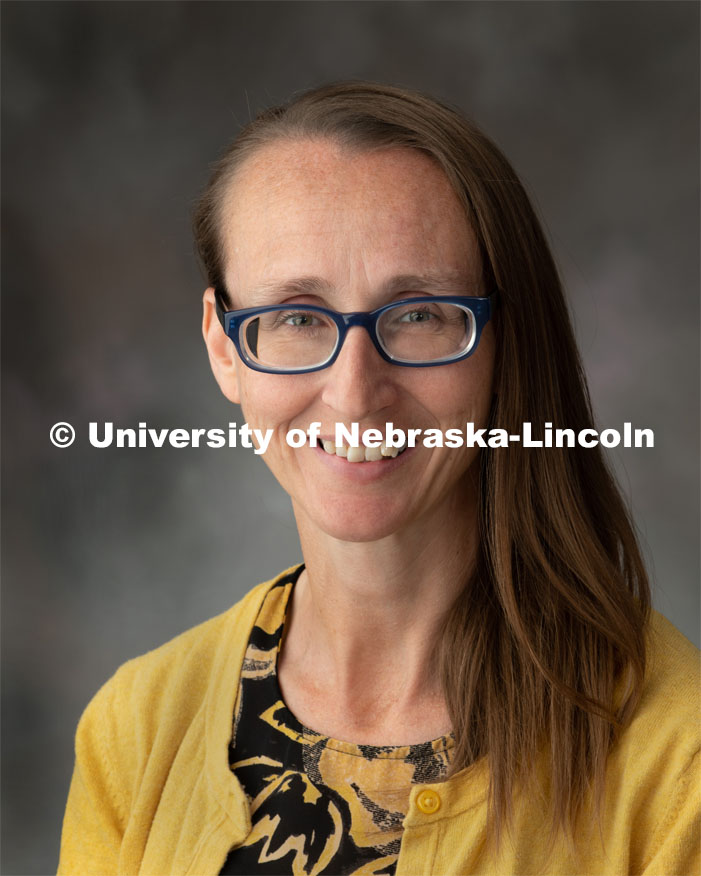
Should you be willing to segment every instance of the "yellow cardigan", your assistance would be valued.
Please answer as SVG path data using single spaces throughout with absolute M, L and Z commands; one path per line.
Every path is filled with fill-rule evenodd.
M 274 580 L 257 586 L 230 610 L 190 630 L 152 652 L 125 663 L 94 697 L 81 718 L 76 735 L 76 761 L 64 819 L 59 876 L 126 874 L 217 876 L 230 849 L 241 843 L 251 828 L 248 802 L 227 761 L 238 680 L 248 639 L 260 605 Z M 695 876 L 701 872 L 699 856 L 699 652 L 662 616 L 654 612 L 650 632 L 650 668 L 643 697 L 633 721 L 609 757 L 607 772 L 607 792 L 600 839 L 597 829 L 576 835 L 574 852 L 560 839 L 548 859 L 544 855 L 547 827 L 545 806 L 538 799 L 516 796 L 513 838 L 505 840 L 500 857 L 495 859 L 485 844 L 487 772 L 484 758 L 446 782 L 413 786 L 396 872 L 398 876 L 436 876 L 466 874 L 650 874 Z M 424 805 L 427 789 L 433 805 Z M 539 767 L 546 788 L 548 777 Z

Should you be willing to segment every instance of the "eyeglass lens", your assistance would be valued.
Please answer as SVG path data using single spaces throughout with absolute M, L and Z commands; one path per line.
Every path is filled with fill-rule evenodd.
M 468 351 L 474 341 L 475 329 L 474 315 L 468 308 L 461 305 L 436 301 L 400 304 L 383 312 L 377 322 L 377 336 L 385 352 L 396 360 L 408 362 L 428 362 L 452 358 Z M 251 317 L 242 324 L 241 338 L 251 359 L 265 367 L 292 369 L 313 367 L 324 363 L 334 354 L 338 340 L 338 326 L 328 315 L 300 307 L 286 307 Z

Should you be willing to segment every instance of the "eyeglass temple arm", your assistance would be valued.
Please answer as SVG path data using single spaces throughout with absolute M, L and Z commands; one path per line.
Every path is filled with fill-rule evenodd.
M 218 287 L 214 287 L 214 294 L 216 314 L 223 329 L 226 331 L 226 327 L 225 314 L 228 310 L 224 296 L 224 294 Z

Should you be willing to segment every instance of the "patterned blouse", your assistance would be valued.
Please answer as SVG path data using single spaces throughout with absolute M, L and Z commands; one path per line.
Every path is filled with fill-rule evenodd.
M 418 744 L 402 746 L 357 745 L 324 736 L 302 725 L 285 705 L 278 684 L 276 670 L 288 599 L 304 565 L 300 566 L 271 589 L 261 608 L 249 640 L 238 690 L 229 755 L 230 765 L 249 799 L 253 829 L 241 846 L 231 851 L 220 874 L 277 874 L 326 874 L 330 876 L 395 874 L 411 784 L 441 781 L 448 769 L 453 735 Z

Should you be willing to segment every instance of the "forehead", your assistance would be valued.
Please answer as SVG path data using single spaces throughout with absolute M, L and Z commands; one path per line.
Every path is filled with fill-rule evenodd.
M 345 148 L 329 140 L 272 143 L 256 151 L 238 170 L 223 200 L 221 215 L 226 284 L 239 307 L 257 302 L 240 299 L 249 289 L 298 277 L 319 276 L 328 286 L 343 291 L 350 288 L 367 293 L 397 275 L 426 275 L 455 276 L 456 289 L 476 286 L 482 273 L 477 243 L 465 213 L 445 174 L 430 157 L 409 148 L 392 148 L 370 151 Z

